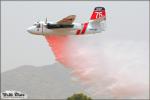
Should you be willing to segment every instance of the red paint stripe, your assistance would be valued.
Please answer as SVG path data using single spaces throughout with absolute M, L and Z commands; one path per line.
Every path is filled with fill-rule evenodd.
M 84 34 L 87 28 L 88 24 L 89 23 L 84 23 L 84 26 L 82 30 L 81 34 Z
M 76 35 L 79 35 L 80 34 L 80 30 L 77 30 Z

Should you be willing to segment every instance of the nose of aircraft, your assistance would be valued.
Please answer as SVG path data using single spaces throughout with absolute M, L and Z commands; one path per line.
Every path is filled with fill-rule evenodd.
M 27 30 L 27 32 L 32 33 L 32 30 L 30 26 Z

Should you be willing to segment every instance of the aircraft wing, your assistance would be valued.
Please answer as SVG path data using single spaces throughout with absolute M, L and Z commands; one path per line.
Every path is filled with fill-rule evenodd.
M 71 15 L 69 16 L 68 16 L 57 22 L 57 24 L 65 24 L 69 25 L 73 23 L 76 17 L 76 15 Z

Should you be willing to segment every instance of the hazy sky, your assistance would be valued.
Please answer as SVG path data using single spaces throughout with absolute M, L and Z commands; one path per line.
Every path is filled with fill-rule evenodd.
M 55 58 L 51 50 L 43 37 L 29 34 L 26 30 L 29 27 L 36 21 L 46 20 L 44 19 L 47 17 L 49 21 L 57 21 L 66 16 L 73 14 L 77 15 L 77 18 L 75 22 L 81 22 L 88 21 L 95 6 L 103 6 L 106 8 L 107 16 L 107 28 L 105 32 L 106 36 L 111 39 L 126 39 L 126 40 L 130 39 L 139 41 L 143 41 L 143 40 L 148 42 L 149 38 L 149 5 L 148 1 L 139 1 L 141 2 L 135 1 L 120 1 L 122 2 L 116 1 L 61 1 L 24 1 L 20 1 L 22 2 L 16 1 L 2 1 L 1 8 L 2 13 L 1 18 L 2 23 L 1 30 L 2 28 L 1 35 L 1 52 L 2 56 L 1 58 L 2 66 L 1 64 L 2 71 L 4 71 L 12 69 L 22 65 L 32 65 L 39 66 L 44 65 L 51 64 L 55 62 Z

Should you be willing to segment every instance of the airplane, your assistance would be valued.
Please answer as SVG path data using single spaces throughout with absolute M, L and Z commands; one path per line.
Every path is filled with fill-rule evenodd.
M 103 7 L 95 7 L 93 12 L 91 16 L 89 21 L 84 23 L 74 23 L 74 21 L 76 17 L 76 15 L 70 15 L 64 18 L 57 22 L 48 22 L 47 19 L 47 17 L 45 21 L 35 22 L 34 25 L 28 28 L 27 31 L 32 34 L 37 35 L 45 35 L 43 36 L 52 35 L 79 35 L 90 34 L 99 33 L 105 30 L 106 24 L 105 26 L 106 22 L 106 15 L 105 8 Z

